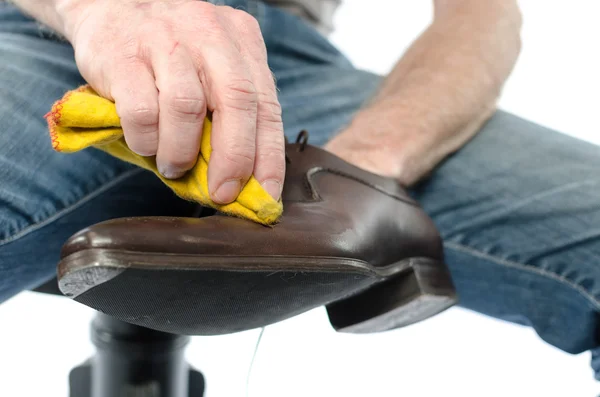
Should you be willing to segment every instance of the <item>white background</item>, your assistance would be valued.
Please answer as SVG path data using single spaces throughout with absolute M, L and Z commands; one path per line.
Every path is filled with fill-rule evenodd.
M 600 383 L 594 381 L 589 365 L 589 353 L 573 356 L 563 353 L 541 341 L 530 329 L 498 321 L 459 309 L 452 309 L 433 319 L 404 329 L 377 335 L 361 336 L 337 334 L 329 327 L 324 310 L 317 310 L 267 328 L 257 355 L 250 382 L 249 395 L 264 397 L 379 396 L 544 397 L 594 397 L 600 395 Z M 530 0 L 522 2 L 525 25 L 523 31 L 523 51 L 515 71 L 507 85 L 500 103 L 503 108 L 539 123 L 600 144 L 599 92 L 600 4 L 597 0 Z M 89 356 L 94 350 L 88 340 L 88 325 L 93 313 L 88 308 L 61 297 L 24 293 L 0 306 L 0 397 L 31 396 L 66 397 L 68 369 Z M 430 1 L 347 0 L 337 17 L 338 30 L 333 39 L 351 58 L 357 66 L 385 73 L 429 20 L 431 13 Z M 195 337 L 187 352 L 190 362 L 203 371 L 208 381 L 207 397 L 233 397 L 245 395 L 247 373 L 258 331 L 218 337 Z

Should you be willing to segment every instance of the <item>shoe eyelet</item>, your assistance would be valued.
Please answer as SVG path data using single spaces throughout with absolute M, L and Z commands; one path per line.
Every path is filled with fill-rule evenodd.
M 303 151 L 308 141 L 309 134 L 308 131 L 304 130 L 302 130 L 298 135 L 296 139 L 296 144 L 300 144 L 300 149 L 299 147 L 298 151 Z

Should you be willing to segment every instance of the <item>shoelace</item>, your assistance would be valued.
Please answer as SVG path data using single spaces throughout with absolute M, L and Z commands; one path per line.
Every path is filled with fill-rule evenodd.
M 295 143 L 300 145 L 297 151 L 300 152 L 304 151 L 305 148 L 308 142 L 309 136 L 309 135 L 308 131 L 304 130 L 303 130 L 297 135 Z M 285 158 L 286 160 L 286 164 L 290 164 L 291 162 L 290 158 L 289 157 L 286 152 Z M 285 138 L 285 143 L 288 144 L 289 142 L 286 136 Z
M 298 151 L 302 152 L 305 148 L 306 144 L 308 143 L 309 135 L 308 131 L 304 130 L 302 130 L 298 135 L 296 139 L 296 144 L 300 144 L 300 147 Z

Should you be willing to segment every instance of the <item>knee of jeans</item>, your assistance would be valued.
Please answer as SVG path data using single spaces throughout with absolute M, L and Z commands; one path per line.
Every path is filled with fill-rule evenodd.
M 0 188 L 0 251 L 2 246 L 10 242 L 24 229 L 37 221 L 37 213 L 36 209 L 27 205 L 26 200 L 20 200 L 13 194 L 17 192 L 11 192 L 6 189 Z
M 600 348 L 599 338 L 600 318 L 595 300 L 572 282 L 558 278 L 549 273 L 505 261 L 500 261 L 489 255 L 480 254 L 476 251 L 450 243 L 446 243 L 446 256 L 457 291 L 460 305 L 467 308 L 490 316 L 512 322 L 531 326 L 544 341 L 568 353 L 577 354 L 591 349 Z

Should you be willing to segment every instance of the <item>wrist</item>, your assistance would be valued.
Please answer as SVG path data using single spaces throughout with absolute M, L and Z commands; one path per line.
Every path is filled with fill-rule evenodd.
M 493 107 L 475 117 L 469 122 L 457 124 L 432 117 L 432 109 L 422 114 L 414 107 L 401 106 L 395 101 L 381 101 L 359 111 L 353 120 L 342 132 L 326 145 L 326 149 L 347 161 L 367 170 L 381 175 L 394 178 L 405 186 L 411 186 L 430 173 L 443 159 L 463 146 L 473 137 L 483 123 L 493 113 Z
M 403 158 L 412 153 L 419 153 L 441 138 L 432 122 L 414 106 L 407 105 L 402 98 L 398 99 L 394 96 L 380 99 L 368 106 L 358 111 L 352 121 L 343 132 L 366 145 L 372 145 L 380 150 L 383 155 L 396 154 L 398 163 L 403 162 Z M 397 156 L 398 152 L 403 154 Z
M 352 164 L 373 173 L 384 176 L 394 178 L 404 185 L 414 182 L 415 168 L 414 154 L 418 152 L 418 134 L 407 133 L 402 125 L 387 117 L 390 114 L 362 110 L 355 117 L 352 122 L 326 145 L 325 149 Z

